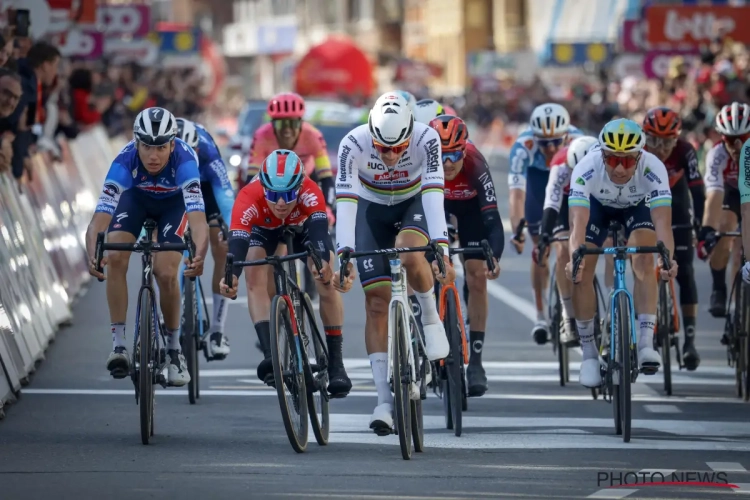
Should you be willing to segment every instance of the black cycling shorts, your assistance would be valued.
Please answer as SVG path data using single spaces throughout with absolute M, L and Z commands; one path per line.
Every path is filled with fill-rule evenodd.
M 557 218 L 556 223 L 552 231 L 552 236 L 556 236 L 560 233 L 570 231 L 569 220 L 569 212 L 568 201 L 569 195 L 563 195 L 561 206 Z
M 586 241 L 594 244 L 598 247 L 602 246 L 608 235 L 610 222 L 615 221 L 619 222 L 625 228 L 625 237 L 628 238 L 633 230 L 638 229 L 654 229 L 650 213 L 650 207 L 647 206 L 644 198 L 638 205 L 623 208 L 619 208 L 604 206 L 597 200 L 593 197 L 590 197 L 590 214 L 588 224 L 586 231 Z
M 723 209 L 735 213 L 739 220 L 741 220 L 741 201 L 740 192 L 738 188 L 730 186 L 725 183 L 724 188 Z
M 280 244 L 285 244 L 283 232 L 285 227 L 275 228 L 275 229 L 253 226 L 251 229 L 249 247 L 262 247 L 265 251 L 267 256 L 274 255 L 277 249 Z M 295 253 L 304 251 L 304 245 L 307 240 L 307 232 L 303 231 L 295 234 L 292 241 L 292 249 L 287 249 L 287 254 Z

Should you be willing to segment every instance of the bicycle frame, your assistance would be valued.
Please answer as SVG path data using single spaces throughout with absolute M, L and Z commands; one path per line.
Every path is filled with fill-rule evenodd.
M 623 252 L 619 247 L 604 248 L 604 254 L 613 254 L 615 259 L 614 288 L 610 295 L 610 303 L 609 307 L 610 315 L 610 346 L 616 346 L 615 331 L 616 327 L 615 322 L 615 315 L 610 313 L 614 310 L 618 293 L 625 293 L 629 307 L 629 312 L 631 329 L 630 348 L 637 344 L 635 321 L 635 313 L 633 299 L 632 295 L 626 286 L 625 278 L 626 260 L 625 254 L 636 252 L 629 252 L 630 248 Z M 615 348 L 609 348 L 609 355 L 611 361 L 615 362 Z
M 396 324 L 395 309 L 394 304 L 401 303 L 403 325 L 407 325 L 408 334 L 407 343 L 407 352 L 410 370 L 410 391 L 411 399 L 419 399 L 420 395 L 417 381 L 414 356 L 415 338 L 421 344 L 421 340 L 418 335 L 414 336 L 414 331 L 411 327 L 416 321 L 407 297 L 406 276 L 406 271 L 402 266 L 401 261 L 397 253 L 395 257 L 390 255 L 389 261 L 391 270 L 391 299 L 389 303 L 388 332 L 388 377 L 393 378 L 392 354 L 394 347 L 394 328 Z M 394 380 L 394 391 L 396 389 Z
M 456 300 L 457 315 L 461 318 L 464 318 L 461 306 L 460 294 L 454 282 L 448 285 L 440 285 L 439 300 L 439 308 L 438 312 L 440 317 L 444 318 L 447 300 L 447 293 L 451 292 L 455 294 Z M 465 329 L 465 321 L 460 321 L 463 352 L 463 364 L 466 365 L 469 361 L 469 356 L 467 336 Z M 445 358 L 440 361 L 441 367 L 445 362 Z

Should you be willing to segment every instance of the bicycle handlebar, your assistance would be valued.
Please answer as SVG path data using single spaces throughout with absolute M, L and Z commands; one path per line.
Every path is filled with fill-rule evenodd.
M 477 254 L 482 253 L 487 264 L 488 270 L 493 274 L 495 269 L 494 262 L 494 256 L 488 241 L 485 239 L 480 242 L 481 248 L 466 247 L 462 248 L 449 248 L 449 256 L 456 254 Z
M 444 277 L 446 273 L 445 263 L 441 257 L 444 255 L 438 244 L 437 240 L 431 240 L 429 245 L 420 247 L 394 248 L 356 252 L 347 247 L 343 248 L 339 256 L 340 260 L 340 286 L 343 287 L 344 279 L 349 276 L 348 265 L 352 257 L 353 258 L 375 255 L 421 252 L 430 252 L 435 258 L 440 272 Z
M 615 254 L 616 258 L 618 254 L 635 254 L 658 253 L 662 260 L 662 267 L 665 271 L 669 271 L 671 266 L 670 261 L 669 251 L 662 241 L 657 241 L 656 246 L 623 247 L 590 248 L 583 244 L 574 252 L 572 257 L 573 265 L 573 270 L 572 275 L 574 279 L 577 275 L 584 256 L 589 255 Z
M 563 242 L 569 240 L 569 236 L 563 236 L 551 237 L 546 234 L 541 234 L 539 240 L 537 247 L 540 256 L 543 256 L 547 248 L 551 243 L 556 242 Z
M 134 243 L 104 243 L 105 232 L 99 232 L 97 235 L 95 251 L 96 259 L 96 271 L 103 274 L 103 267 L 101 261 L 105 250 L 126 251 L 148 254 L 164 251 L 175 251 L 182 252 L 186 250 L 191 251 L 190 246 L 184 243 L 161 243 L 150 241 L 138 241 Z M 98 278 L 99 283 L 105 280 Z

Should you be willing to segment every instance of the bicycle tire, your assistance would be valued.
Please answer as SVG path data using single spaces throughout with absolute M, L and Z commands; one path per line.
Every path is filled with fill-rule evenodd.
M 392 352 L 391 351 L 393 379 L 395 423 L 403 460 L 410 460 L 412 452 L 410 384 L 408 380 L 409 364 L 407 356 L 406 333 L 403 306 L 400 302 L 394 302 L 392 306 L 390 318 L 394 326 Z
M 196 283 L 187 278 L 184 278 L 183 291 L 183 310 L 181 335 L 182 333 L 181 344 L 182 350 L 186 359 L 188 372 L 191 379 L 188 385 L 188 396 L 190 404 L 195 404 L 197 399 L 198 375 L 198 363 L 197 340 L 198 333 Z
M 446 333 L 448 337 L 450 348 L 449 356 L 445 360 L 447 368 L 448 382 L 450 395 L 449 402 L 449 409 L 451 413 L 454 433 L 457 437 L 461 436 L 462 430 L 462 392 L 464 384 L 462 383 L 463 349 L 461 335 L 461 318 L 458 318 L 456 302 L 457 297 L 453 289 L 447 289 L 445 296 L 446 304 L 443 322 Z
M 742 362 L 742 378 L 741 382 L 744 402 L 750 401 L 750 343 L 748 336 L 750 333 L 750 319 L 748 316 L 748 308 L 750 308 L 750 297 L 747 286 L 740 279 L 740 287 L 742 290 L 741 315 L 740 348 L 739 358 Z
M 410 323 L 410 330 L 411 334 L 414 371 L 417 375 L 417 380 L 420 393 L 420 398 L 417 400 L 411 399 L 411 416 L 412 438 L 414 451 L 420 453 L 424 451 L 424 427 L 422 401 L 426 396 L 425 376 L 429 365 L 429 360 L 420 355 L 419 342 L 418 338 L 421 334 L 417 323 L 413 315 L 408 315 Z
M 154 371 L 153 362 L 153 340 L 155 336 L 153 321 L 153 300 L 150 289 L 144 288 L 141 293 L 139 309 L 139 329 L 138 340 L 140 344 L 139 375 L 139 387 L 140 399 L 139 404 L 141 439 L 143 445 L 148 445 L 153 432 L 154 395 L 153 376 Z
M 732 311 L 728 312 L 727 316 L 732 318 L 728 321 L 731 328 L 730 339 L 735 370 L 735 381 L 736 397 L 744 399 L 743 371 L 745 360 L 742 351 L 743 344 L 741 334 L 741 330 L 743 325 L 742 308 L 736 306 L 743 303 L 745 294 L 741 284 L 741 280 L 738 273 L 735 277 L 733 284 L 733 292 L 729 299 L 729 307 L 734 302 L 734 307 Z
M 596 309 L 594 321 L 594 341 L 598 353 L 600 350 L 602 335 L 602 322 L 601 307 L 604 303 L 600 285 L 598 279 L 595 274 L 593 282 L 595 295 Z M 601 388 L 590 388 L 592 399 L 597 400 L 598 396 L 601 391 Z M 604 320 L 606 323 L 606 316 Z
M 617 345 L 620 369 L 618 391 L 620 411 L 620 422 L 623 439 L 623 442 L 630 442 L 632 419 L 631 393 L 632 359 L 632 329 L 629 303 L 628 296 L 621 292 L 618 297 L 618 317 L 615 322 L 618 326 L 618 345 Z
M 567 347 L 563 345 L 561 341 L 562 320 L 562 305 L 559 293 L 557 289 L 555 275 L 554 275 L 556 263 L 551 270 L 548 308 L 551 330 L 551 337 L 553 348 L 557 355 L 558 361 L 558 370 L 560 387 L 564 387 L 569 380 L 569 355 Z
M 658 286 L 657 317 L 656 330 L 656 335 L 662 361 L 662 367 L 664 375 L 664 388 L 665 392 L 668 396 L 672 396 L 671 359 L 671 320 L 672 311 L 669 303 L 668 290 L 669 283 L 660 279 Z
M 307 392 L 307 400 L 310 422 L 316 441 L 321 447 L 328 444 L 330 432 L 330 419 L 329 398 L 327 393 L 328 377 L 327 367 L 328 363 L 328 355 L 313 313 L 313 308 L 309 295 L 303 292 L 300 297 L 303 331 L 301 332 L 305 346 L 305 370 L 309 372 L 305 381 Z
M 271 301 L 270 339 L 274 379 L 283 423 L 292 448 L 299 453 L 303 453 L 306 449 L 308 438 L 308 413 L 306 389 L 304 372 L 300 370 L 301 363 L 299 346 L 297 338 L 293 334 L 293 325 L 289 308 L 285 297 L 276 294 Z M 280 330 L 286 332 L 285 338 L 280 345 Z M 289 369 L 282 366 L 282 360 L 290 363 Z M 288 399 L 285 391 L 289 387 L 290 396 Z M 290 375 L 285 377 L 285 372 Z

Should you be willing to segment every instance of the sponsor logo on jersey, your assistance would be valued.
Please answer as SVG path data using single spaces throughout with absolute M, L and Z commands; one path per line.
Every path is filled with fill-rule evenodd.
M 389 171 L 391 172 L 386 172 L 382 174 L 378 174 L 374 176 L 374 181 L 392 181 L 408 177 L 407 172 L 401 171 L 402 172 L 394 171 Z
M 644 176 L 649 180 L 658 184 L 662 183 L 660 179 L 651 171 L 649 167 L 646 167 L 644 171 Z
M 112 198 L 116 197 L 119 193 L 120 192 L 119 187 L 115 184 L 110 182 L 103 184 L 103 194 L 107 196 Z
M 425 151 L 427 155 L 427 173 L 436 173 L 440 164 L 440 159 L 439 155 L 440 147 L 438 141 L 435 139 L 430 139 L 425 146 Z
M 744 175 L 745 176 L 744 183 L 746 187 L 750 187 L 750 147 L 746 146 L 745 145 L 743 153 L 745 154 L 743 165 Z
M 185 191 L 192 194 L 202 194 L 200 183 L 199 181 L 192 181 L 185 186 Z
M 303 204 L 304 206 L 308 207 L 317 206 L 319 203 L 316 194 L 310 191 L 302 193 L 299 197 L 299 202 Z
M 363 152 L 363 148 L 360 146 L 358 142 L 353 135 L 349 134 L 347 138 L 358 148 L 360 152 Z M 322 135 L 321 138 L 322 140 Z
M 587 181 L 592 179 L 591 178 L 593 177 L 594 173 L 594 169 L 590 169 L 582 175 L 583 179 Z
M 243 213 L 241 220 L 241 225 L 249 226 L 252 219 L 258 217 L 258 208 L 254 205 L 249 206 Z
M 574 182 L 577 184 L 582 185 L 580 186 L 585 186 L 585 180 L 581 177 L 580 177 Z
M 349 157 L 352 150 L 349 146 L 343 145 L 341 154 L 339 160 L 339 180 L 343 182 L 346 178 L 347 173 L 346 170 Z
M 479 178 L 480 182 L 483 184 L 485 191 L 485 197 L 488 202 L 496 202 L 497 200 L 495 194 L 494 186 L 491 178 L 488 172 L 484 172 Z
M 535 141 L 532 139 L 527 139 L 523 144 L 523 145 L 527 150 L 531 150 L 534 146 L 535 145 Z
M 327 218 L 327 214 L 324 212 L 314 212 L 311 216 L 311 220 L 322 220 Z
M 368 162 L 367 167 L 368 169 L 379 170 L 387 170 L 386 166 L 380 163 L 372 162 Z

